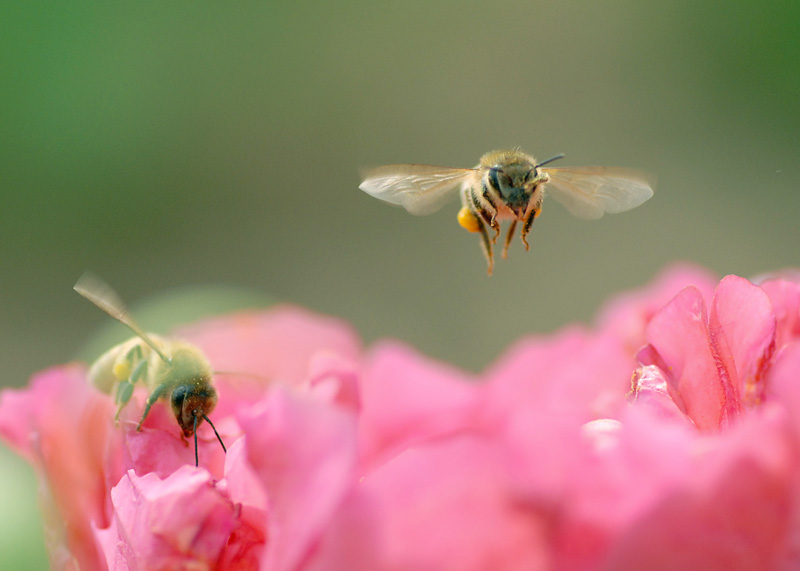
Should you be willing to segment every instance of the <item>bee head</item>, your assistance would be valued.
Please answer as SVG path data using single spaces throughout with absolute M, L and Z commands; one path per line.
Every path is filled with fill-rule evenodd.
M 217 403 L 217 393 L 207 379 L 198 379 L 179 385 L 172 391 L 170 399 L 172 410 L 185 437 L 191 437 L 195 432 L 195 427 L 208 415 L 212 412 Z
M 490 183 L 499 194 L 501 198 L 508 207 L 515 211 L 524 210 L 527 205 L 539 179 L 538 172 L 532 163 L 524 161 L 496 165 L 490 168 L 488 174 Z

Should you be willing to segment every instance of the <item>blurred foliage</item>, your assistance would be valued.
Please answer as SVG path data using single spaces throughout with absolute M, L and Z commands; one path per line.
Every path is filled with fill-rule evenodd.
M 3 491 L 0 495 L 0 509 L 5 516 L 0 521 L 0 569 L 48 569 L 48 561 L 44 546 L 43 532 L 40 518 L 36 509 L 36 491 L 37 487 L 32 468 L 7 448 L 0 446 L 0 479 L 3 483 Z
M 800 39 L 798 2 L 528 2 L 530 1 L 398 2 L 121 3 L 7 4 L 0 11 L 3 104 L 0 108 L 0 354 L 7 384 L 21 386 L 33 371 L 71 359 L 96 327 L 109 320 L 70 290 L 81 272 L 92 268 L 133 301 L 179 286 L 228 283 L 343 317 L 354 324 L 368 342 L 385 335 L 405 339 L 425 353 L 473 370 L 482 369 L 520 335 L 549 331 L 575 320 L 587 321 L 611 293 L 643 283 L 671 260 L 694 260 L 719 272 L 747 275 L 796 263 L 800 173 Z M 471 167 L 487 149 L 520 146 L 540 157 L 566 152 L 565 164 L 615 164 L 651 170 L 659 179 L 655 198 L 637 210 L 590 224 L 574 219 L 549 202 L 534 228 L 528 254 L 516 243 L 488 280 L 477 240 L 455 224 L 456 205 L 428 218 L 414 218 L 358 192 L 357 167 L 400 161 Z

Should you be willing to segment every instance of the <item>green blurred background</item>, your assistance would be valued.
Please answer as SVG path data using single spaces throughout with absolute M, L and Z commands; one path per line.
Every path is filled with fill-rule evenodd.
M 243 2 L 222 7 L 200 2 L 7 5 L 0 12 L 3 61 L 0 115 L 0 352 L 5 384 L 22 386 L 33 371 L 72 359 L 106 317 L 74 293 L 71 286 L 86 268 L 101 274 L 132 302 L 187 286 L 227 284 L 338 316 L 354 324 L 367 342 L 386 336 L 403 339 L 427 354 L 471 370 L 483 369 L 511 342 L 528 332 L 548 332 L 575 320 L 588 321 L 610 293 L 647 282 L 665 263 L 692 260 L 719 272 L 746 275 L 797 264 L 800 160 L 800 2 L 524 2 L 406 1 L 398 2 Z M 358 191 L 358 167 L 401 161 L 468 167 L 490 148 L 519 146 L 541 158 L 567 153 L 559 165 L 608 164 L 646 169 L 659 178 L 655 197 L 638 210 L 589 223 L 574 219 L 551 201 L 534 227 L 530 253 L 517 242 L 488 279 L 477 239 L 456 225 L 457 204 L 427 218 L 412 217 Z M 39 530 L 6 516 L 0 555 L 34 566 L 43 564 Z M 32 507 L 34 492 L 24 467 L 2 460 L 3 482 L 18 481 L 14 498 Z

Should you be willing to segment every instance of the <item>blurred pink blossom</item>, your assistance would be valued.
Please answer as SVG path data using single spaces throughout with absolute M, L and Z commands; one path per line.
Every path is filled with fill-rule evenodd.
M 208 320 L 180 330 L 180 336 L 204 349 L 218 375 L 219 404 L 212 417 L 229 449 L 225 455 L 207 425 L 200 427 L 200 468 L 165 406 L 155 405 L 141 432 L 135 430 L 146 394 L 136 393 L 115 426 L 112 400 L 89 386 L 84 365 L 69 364 L 37 374 L 25 390 L 5 390 L 0 397 L 0 437 L 33 465 L 39 477 L 51 563 L 57 569 L 587 569 L 794 569 L 800 564 L 800 282 L 789 272 L 754 283 L 733 275 L 719 280 L 705 270 L 684 266 L 668 269 L 649 286 L 620 295 L 605 306 L 593 327 L 569 326 L 557 333 L 521 339 L 480 376 L 438 363 L 397 342 L 381 342 L 365 351 L 351 329 L 340 321 L 289 307 Z

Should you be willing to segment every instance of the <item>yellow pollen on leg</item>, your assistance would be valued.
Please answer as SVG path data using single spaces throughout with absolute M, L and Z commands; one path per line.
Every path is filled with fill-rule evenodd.
M 459 212 L 457 218 L 460 225 L 467 230 L 474 233 L 479 232 L 481 228 L 480 222 L 476 215 L 467 207 L 462 207 Z
M 114 364 L 113 369 L 113 374 L 117 380 L 124 380 L 129 378 L 131 373 L 131 369 L 130 364 L 127 360 L 123 360 Z

